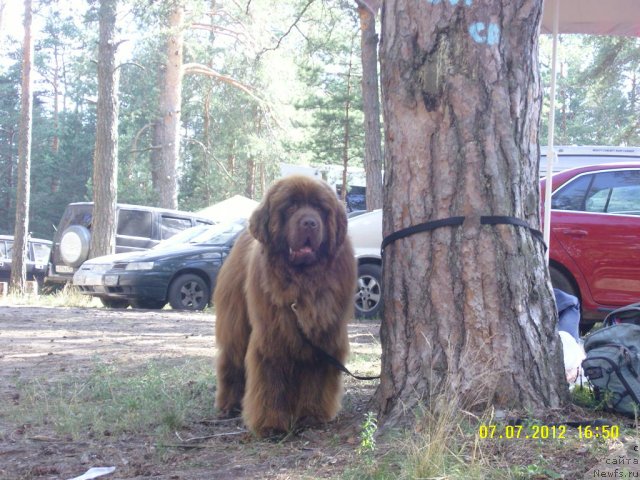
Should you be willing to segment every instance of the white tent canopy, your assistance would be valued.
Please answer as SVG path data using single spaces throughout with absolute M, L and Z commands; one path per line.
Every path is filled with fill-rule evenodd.
M 234 196 L 196 212 L 200 216 L 222 223 L 230 222 L 241 219 L 248 219 L 258 205 L 258 202 L 240 195 Z
M 589 34 L 600 35 L 640 36 L 640 0 L 545 0 L 543 6 L 542 33 L 553 33 L 553 22 L 557 6 L 559 3 L 559 33 Z
M 543 16 L 541 28 L 542 33 L 553 33 L 551 86 L 550 91 L 550 104 L 548 137 L 549 145 L 547 157 L 547 183 L 545 191 L 544 226 L 543 230 L 545 242 L 549 246 L 550 236 L 551 176 L 556 156 L 554 147 L 555 109 L 555 98 L 557 59 L 557 37 L 560 33 L 630 36 L 640 36 L 640 0 L 544 0 L 543 9 Z M 547 248 L 547 262 L 549 252 Z

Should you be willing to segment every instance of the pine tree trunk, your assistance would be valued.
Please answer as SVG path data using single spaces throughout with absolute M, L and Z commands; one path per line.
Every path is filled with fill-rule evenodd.
M 378 209 L 382 207 L 383 196 L 382 189 L 382 146 L 380 118 L 380 105 L 378 75 L 378 57 L 377 53 L 378 41 L 375 25 L 375 17 L 370 8 L 359 2 L 358 7 L 361 32 L 361 56 L 363 73 L 362 81 L 363 106 L 365 122 L 365 142 L 364 163 L 366 179 L 366 210 Z M 379 7 L 375 0 L 373 7 L 377 12 Z
M 24 0 L 24 31 L 21 94 L 21 111 L 19 133 L 18 156 L 18 176 L 16 188 L 16 206 L 12 266 L 10 281 L 10 291 L 20 295 L 24 294 L 26 278 L 26 260 L 28 245 L 28 233 L 30 198 L 31 141 L 32 137 L 32 116 L 33 106 L 32 91 L 33 43 L 31 34 L 32 18 L 32 0 Z
M 154 189 L 158 194 L 158 205 L 165 208 L 178 208 L 178 166 L 180 143 L 181 96 L 183 73 L 183 26 L 184 8 L 181 2 L 177 2 L 169 17 L 169 30 L 167 42 L 167 60 L 164 71 L 162 90 L 160 101 L 160 116 L 156 124 L 154 144 L 156 148 L 152 155 L 152 180 L 154 184 Z
M 350 115 L 352 64 L 351 60 L 352 56 L 350 54 L 346 82 L 347 80 L 347 91 L 345 96 L 344 117 L 343 139 L 342 150 L 342 184 L 340 194 L 341 201 L 346 204 L 348 189 L 348 169 L 349 159 L 350 137 Z M 353 43 L 351 52 L 353 52 Z
M 383 6 L 381 57 L 386 137 L 384 219 L 384 235 L 421 222 L 457 216 L 466 217 L 463 226 L 443 228 L 397 240 L 384 250 L 385 313 L 381 329 L 383 351 L 382 380 L 376 395 L 381 416 L 393 425 L 425 400 L 438 409 L 439 401 L 464 407 L 557 407 L 568 399 L 560 343 L 556 330 L 557 316 L 544 259 L 544 247 L 527 229 L 508 225 L 480 225 L 480 216 L 502 215 L 520 218 L 536 229 L 539 225 L 538 161 L 538 130 L 541 101 L 537 53 L 542 0 L 481 0 L 472 2 L 387 0 Z
M 119 69 L 116 63 L 116 50 L 115 33 L 117 6 L 118 0 L 101 0 L 99 13 L 98 94 L 95 150 L 94 154 L 93 193 L 94 206 L 92 224 L 92 232 L 89 253 L 89 258 L 115 253 L 116 227 L 117 178 L 118 164 L 118 91 Z

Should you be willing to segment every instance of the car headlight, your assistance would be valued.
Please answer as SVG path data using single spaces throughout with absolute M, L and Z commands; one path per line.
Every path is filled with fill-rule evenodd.
M 98 273 L 103 273 L 111 269 L 112 268 L 112 264 L 92 264 L 84 263 L 80 270 L 87 271 Z
M 127 265 L 125 269 L 128 270 L 149 270 L 153 269 L 154 265 L 154 262 L 134 262 L 127 264 Z

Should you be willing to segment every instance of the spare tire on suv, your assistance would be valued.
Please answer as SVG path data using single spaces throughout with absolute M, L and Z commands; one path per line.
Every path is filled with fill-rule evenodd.
M 73 225 L 64 230 L 61 237 L 59 246 L 60 252 L 60 257 L 65 264 L 74 267 L 79 267 L 88 257 L 91 235 L 89 229 L 81 225 Z
M 117 204 L 116 212 L 117 224 L 115 253 L 146 250 L 151 248 L 162 240 L 166 239 L 183 230 L 201 224 L 214 224 L 212 220 L 188 212 L 136 205 Z M 93 211 L 93 202 L 78 202 L 67 205 L 54 236 L 47 282 L 64 283 L 71 281 L 76 270 L 88 259 Z

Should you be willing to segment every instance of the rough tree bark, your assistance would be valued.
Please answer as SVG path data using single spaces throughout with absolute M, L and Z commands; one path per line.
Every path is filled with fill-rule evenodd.
M 342 183 L 340 191 L 340 197 L 342 202 L 346 204 L 348 188 L 348 167 L 349 161 L 350 131 L 350 118 L 352 78 L 352 65 L 353 41 L 349 58 L 349 62 L 347 72 L 347 91 L 345 97 L 343 131 L 342 158 Z
M 117 178 L 118 166 L 118 97 L 119 69 L 116 63 L 116 55 L 117 45 L 115 41 L 116 17 L 118 0 L 101 0 L 99 12 L 98 91 L 96 135 L 93 168 L 93 194 L 94 206 L 92 222 L 92 232 L 89 250 L 89 258 L 110 254 L 115 252 L 116 226 Z
M 181 94 L 183 74 L 184 14 L 184 7 L 180 1 L 176 1 L 169 16 L 169 32 L 167 40 L 167 59 L 164 70 L 160 101 L 159 116 L 155 126 L 154 149 L 151 156 L 152 170 L 152 180 L 155 190 L 158 194 L 158 203 L 160 207 L 177 209 L 178 203 L 178 166 L 180 143 Z
M 390 244 L 384 251 L 384 317 L 381 329 L 383 352 L 382 378 L 376 397 L 382 419 L 394 425 L 423 401 L 436 410 L 443 405 L 459 405 L 466 408 L 497 407 L 558 407 L 567 397 L 560 342 L 556 333 L 557 315 L 544 260 L 543 246 L 527 229 L 509 225 L 481 226 L 479 216 L 504 215 L 524 220 L 535 229 L 539 224 L 538 161 L 538 130 L 541 101 L 537 53 L 542 0 L 428 0 L 424 1 L 386 0 L 383 7 L 381 48 L 383 103 L 385 118 L 385 156 L 384 235 L 429 220 L 465 216 L 464 225 L 416 234 Z
M 26 260 L 28 244 L 28 232 L 30 201 L 30 181 L 32 126 L 32 117 L 33 105 L 32 92 L 33 42 L 31 33 L 32 19 L 32 0 L 24 0 L 24 31 L 21 90 L 21 107 L 18 150 L 18 175 L 16 189 L 16 207 L 12 264 L 9 288 L 11 292 L 21 295 L 25 293 L 26 273 Z
M 382 146 L 380 116 L 380 104 L 378 74 L 378 36 L 376 32 L 375 15 L 380 7 L 380 0 L 368 0 L 364 2 L 357 0 L 361 34 L 361 57 L 363 73 L 362 80 L 363 105 L 365 124 L 365 144 L 364 163 L 366 179 L 366 209 L 370 210 L 382 208 L 383 199 L 382 166 Z

